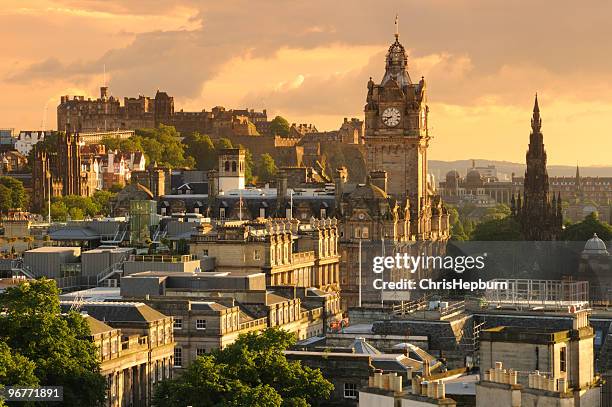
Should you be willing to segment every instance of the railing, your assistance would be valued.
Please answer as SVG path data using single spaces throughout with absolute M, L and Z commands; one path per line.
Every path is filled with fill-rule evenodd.
M 423 310 L 428 308 L 428 301 L 429 297 L 427 296 L 420 299 L 422 300 L 416 301 L 402 302 L 401 304 L 393 305 L 392 308 L 392 313 L 396 315 L 404 315 L 413 313 L 417 311 Z
M 440 308 L 440 316 L 442 317 L 446 316 L 459 312 L 463 311 L 465 308 L 465 301 L 459 301 L 449 305 L 449 306 L 444 308 Z
M 97 283 L 97 285 L 118 273 L 123 273 L 123 266 L 126 260 L 127 259 L 123 259 L 123 260 L 113 264 L 96 275 Z
M 180 263 L 195 260 L 195 256 L 191 255 L 132 255 L 129 257 L 129 261 L 136 262 L 152 262 L 175 263 Z

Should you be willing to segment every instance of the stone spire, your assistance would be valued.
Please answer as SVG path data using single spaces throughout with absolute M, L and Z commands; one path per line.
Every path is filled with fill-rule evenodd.
M 395 41 L 389 48 L 386 59 L 385 73 L 380 85 L 383 86 L 393 78 L 401 88 L 408 85 L 412 84 L 410 77 L 407 71 L 407 57 L 404 46 L 399 41 L 399 33 L 397 30 L 397 19 L 396 22 L 396 26 Z
M 525 173 L 524 186 L 524 194 L 521 211 L 517 211 L 525 240 L 555 240 L 560 232 L 560 227 L 562 223 L 560 209 L 560 196 L 552 199 L 549 194 L 549 180 L 546 166 L 547 156 L 541 131 L 541 122 L 540 111 L 536 94 L 531 125 L 532 129 L 526 159 L 527 168 Z
M 537 92 L 535 96 L 535 101 L 533 110 L 533 114 L 531 122 L 532 132 L 536 133 L 540 132 L 541 128 L 542 121 L 541 120 L 539 107 L 538 103 Z
M 576 167 L 575 184 L 575 197 L 578 199 L 582 198 L 583 193 L 582 189 L 580 173 L 578 163 Z

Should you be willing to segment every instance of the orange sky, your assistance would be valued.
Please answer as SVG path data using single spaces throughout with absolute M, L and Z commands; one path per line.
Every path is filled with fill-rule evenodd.
M 0 127 L 34 129 L 55 127 L 55 109 L 61 94 L 97 96 L 106 66 L 106 79 L 114 96 L 153 95 L 158 88 L 175 96 L 176 109 L 197 110 L 214 106 L 267 108 L 270 115 L 281 114 L 291 122 L 314 122 L 321 131 L 338 128 L 343 117 L 362 117 L 368 77 L 380 80 L 384 66 L 384 55 L 393 38 L 395 13 L 400 15 L 400 40 L 409 51 L 409 71 L 414 81 L 424 75 L 428 85 L 433 139 L 430 158 L 445 160 L 476 158 L 523 162 L 528 139 L 533 94 L 538 91 L 550 164 L 612 165 L 612 140 L 607 130 L 612 127 L 612 46 L 608 40 L 612 34 L 610 2 L 595 0 L 583 3 L 546 0 L 446 0 L 328 1 L 236 0 L 232 1 L 184 0 L 3 0 L 0 4 L 0 32 L 3 38 L 0 56 Z

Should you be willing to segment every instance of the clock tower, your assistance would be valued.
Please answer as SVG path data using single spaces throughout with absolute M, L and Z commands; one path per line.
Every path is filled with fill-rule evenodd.
M 399 40 L 399 36 L 396 32 L 394 41 L 387 52 L 385 73 L 380 84 L 375 84 L 370 77 L 365 108 L 365 131 L 366 163 L 369 171 L 386 171 L 388 178 L 387 192 L 394 197 L 401 200 L 408 198 L 412 209 L 419 214 L 428 205 L 429 197 L 427 178 L 427 151 L 429 140 L 427 125 L 428 113 L 425 82 L 423 78 L 417 83 L 413 83 L 407 70 L 407 58 L 405 50 Z

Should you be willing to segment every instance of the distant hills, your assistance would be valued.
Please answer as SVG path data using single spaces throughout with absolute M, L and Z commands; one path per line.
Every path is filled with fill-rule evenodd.
M 429 172 L 433 174 L 438 181 L 443 180 L 447 172 L 451 170 L 457 170 L 463 177 L 472 166 L 472 159 L 467 160 L 446 161 L 434 160 L 429 160 Z M 513 172 L 518 176 L 523 176 L 526 168 L 525 164 L 509 162 L 510 161 L 501 161 L 481 159 L 474 159 L 477 167 L 484 167 L 490 165 L 494 165 L 502 178 L 505 174 L 509 179 Z M 612 165 L 610 166 L 580 166 L 580 176 L 588 176 L 612 177 Z M 567 165 L 547 165 L 549 176 L 574 176 L 576 171 L 576 167 Z

